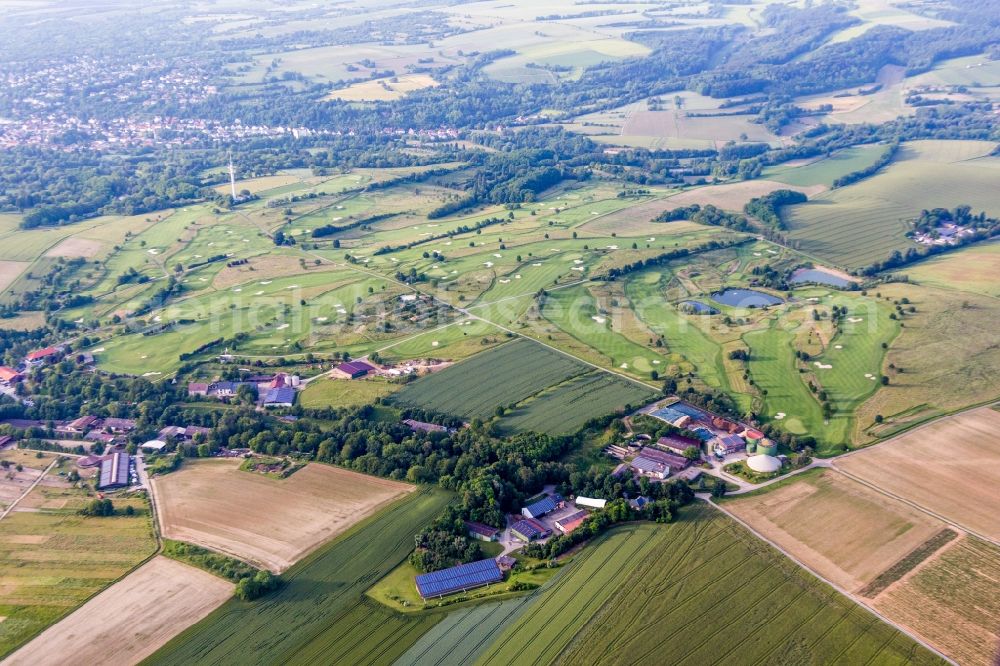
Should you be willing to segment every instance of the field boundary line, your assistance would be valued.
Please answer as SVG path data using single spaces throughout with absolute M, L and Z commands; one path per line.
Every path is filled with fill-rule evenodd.
M 829 468 L 860 484 L 865 486 L 885 496 L 905 504 L 965 533 L 994 545 L 1000 547 L 1000 540 L 981 534 L 964 526 L 913 501 L 907 499 L 881 488 L 876 485 L 838 467 L 832 464 Z
M 955 661 L 902 625 L 887 617 L 877 610 L 863 603 L 852 594 L 835 583 L 816 572 L 776 543 L 759 532 L 743 520 L 725 508 L 708 498 L 704 500 L 710 505 L 726 515 L 747 530 L 758 539 L 766 543 L 800 567 L 844 596 L 856 605 L 921 645 L 953 666 L 959 666 Z

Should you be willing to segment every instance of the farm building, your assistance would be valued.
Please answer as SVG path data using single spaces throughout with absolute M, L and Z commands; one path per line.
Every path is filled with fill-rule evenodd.
M 778 447 L 772 440 L 765 437 L 758 441 L 756 448 L 757 453 L 770 456 L 776 456 Z
M 658 479 L 666 479 L 670 473 L 670 467 L 666 464 L 651 459 L 640 455 L 634 459 L 631 463 L 633 469 L 646 476 Z
M 559 519 L 553 524 L 564 534 L 569 534 L 579 527 L 585 521 L 589 514 L 585 511 L 581 510 Z
M 503 573 L 495 560 L 491 559 L 486 559 L 426 574 L 416 575 L 415 581 L 419 594 L 425 599 L 439 597 L 458 592 L 463 592 L 480 587 L 503 581 Z
M 116 439 L 116 436 L 112 434 L 103 432 L 96 430 L 94 430 L 87 433 L 83 438 L 88 441 L 104 443 L 106 445 L 114 443 Z
M 263 401 L 264 407 L 289 407 L 293 406 L 295 399 L 295 390 L 290 387 L 283 387 L 279 388 L 273 388 L 268 391 Z
M 557 495 L 547 496 L 522 508 L 521 513 L 525 518 L 531 519 L 538 518 L 547 514 L 562 506 L 563 502 L 561 497 Z
M 527 518 L 514 523 L 511 527 L 511 533 L 516 538 L 526 542 L 544 538 L 551 534 L 551 530 L 537 520 L 531 518 Z
M 747 459 L 747 466 L 752 470 L 759 473 L 773 473 L 781 470 L 781 462 L 779 459 L 769 455 L 754 455 Z
M 694 447 L 700 451 L 701 441 L 697 439 L 675 434 L 671 434 L 657 439 L 657 445 L 679 455 L 683 455 L 687 449 Z
M 742 426 L 732 421 L 716 416 L 712 418 L 712 426 L 717 429 L 722 430 L 731 434 L 737 433 L 743 430 Z
M 207 396 L 209 384 L 201 382 L 189 382 L 187 391 L 189 396 Z
M 712 431 L 704 427 L 700 426 L 691 431 L 701 442 L 707 442 L 715 438 L 717 436 Z
M 585 507 L 599 509 L 603 509 L 607 503 L 607 499 L 600 499 L 578 496 L 575 500 L 575 505 L 578 507 Z
M 678 422 L 688 423 L 691 419 L 690 415 L 675 409 L 671 406 L 667 406 L 656 410 L 650 413 L 650 415 L 679 427 Z
M 129 456 L 127 453 L 119 452 L 113 454 L 101 461 L 100 473 L 98 483 L 98 489 L 112 489 L 128 486 L 129 470 Z
M 6 448 L 14 442 L 13 437 L 8 435 L 2 435 L 0 438 L 0 451 Z
M 496 541 L 500 530 L 491 526 L 472 521 L 463 521 L 470 537 L 484 541 Z
M 640 496 L 635 498 L 628 501 L 630 507 L 635 510 L 642 510 L 646 505 L 650 503 L 650 499 L 644 496 Z
M 0 383 L 8 386 L 17 382 L 23 379 L 23 375 L 19 372 L 7 366 L 0 366 Z
M 496 560 L 502 571 L 506 571 L 510 570 L 514 567 L 517 562 L 515 558 L 508 555 L 502 555 L 496 558 Z
M 746 448 L 746 443 L 742 438 L 737 435 L 730 434 L 720 436 L 715 440 L 713 448 L 717 456 L 724 456 L 744 451 Z
M 353 379 L 359 378 L 365 376 L 376 369 L 373 366 L 362 361 L 350 361 L 338 365 L 334 370 L 334 374 L 344 378 Z
M 101 425 L 105 431 L 115 433 L 126 433 L 130 432 L 136 428 L 136 421 L 132 419 L 116 418 L 105 418 Z
M 411 419 L 405 419 L 401 422 L 413 430 L 427 433 L 434 432 L 446 432 L 448 428 L 437 424 L 422 422 Z
M 71 421 L 64 426 L 63 429 L 69 432 L 78 433 L 84 433 L 92 427 L 98 422 L 98 418 L 94 416 L 85 415 Z
M 40 365 L 49 360 L 54 360 L 61 352 L 61 347 L 48 347 L 43 349 L 33 351 L 28 353 L 25 358 L 26 364 L 32 367 Z
M 675 471 L 686 468 L 691 465 L 691 460 L 683 456 L 679 456 L 675 454 L 666 452 L 650 447 L 645 447 L 640 452 L 640 456 L 647 458 L 666 465 Z
M 211 432 L 210 428 L 198 426 L 189 426 L 185 427 L 177 426 L 167 426 L 160 430 L 156 439 L 164 440 L 173 439 L 177 441 L 192 441 L 196 436 L 200 434 L 207 437 Z
M 168 444 L 162 440 L 154 440 L 156 439 L 145 442 L 139 448 L 144 451 L 156 453 L 160 452 Z
M 748 428 L 741 434 L 745 439 L 755 441 L 760 440 L 764 438 L 764 434 L 758 430 L 750 428 Z

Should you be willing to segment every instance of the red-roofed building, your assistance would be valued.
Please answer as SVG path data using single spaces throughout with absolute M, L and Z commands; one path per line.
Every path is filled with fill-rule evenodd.
M 23 379 L 23 375 L 17 371 L 7 366 L 0 366 L 0 382 L 7 385 L 15 383 Z
M 28 353 L 26 357 L 26 362 L 30 365 L 38 365 L 57 356 L 61 353 L 61 348 L 57 347 L 48 347 L 43 349 L 33 351 Z
M 585 511 L 579 511 L 555 521 L 555 526 L 564 534 L 569 534 L 583 524 L 589 514 Z
M 764 439 L 764 434 L 758 430 L 749 428 L 742 433 L 742 435 L 745 439 L 754 441 Z

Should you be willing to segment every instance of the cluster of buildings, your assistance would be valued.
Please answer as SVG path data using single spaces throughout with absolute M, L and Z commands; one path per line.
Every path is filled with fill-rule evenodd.
M 128 434 L 136 428 L 136 420 L 121 418 L 101 418 L 90 415 L 85 415 L 72 420 L 55 426 L 55 431 L 63 435 L 80 436 L 85 440 L 93 442 L 99 442 L 105 445 L 112 445 L 124 442 Z
M 769 450 L 776 449 L 775 445 L 758 430 L 746 425 L 717 415 L 679 400 L 678 402 L 649 411 L 649 415 L 690 432 L 699 439 L 697 444 L 720 459 L 733 455 L 746 453 L 761 449 Z
M 958 225 L 954 223 L 945 223 L 929 232 L 916 232 L 913 237 L 914 241 L 923 245 L 953 245 L 958 243 L 962 237 L 973 235 L 976 231 L 969 227 Z
M 623 461 L 616 472 L 630 469 L 635 473 L 654 480 L 674 478 L 690 481 L 696 480 L 701 474 L 700 464 L 703 455 L 713 455 L 719 460 L 755 453 L 774 457 L 778 448 L 758 430 L 681 401 L 676 401 L 669 405 L 656 407 L 644 412 L 651 416 L 683 430 L 684 434 L 674 433 L 658 438 L 655 442 L 644 434 L 622 445 L 609 445 L 604 452 Z
M 187 391 L 190 397 L 204 397 L 222 400 L 228 400 L 236 396 L 239 392 L 241 387 L 249 388 L 259 404 L 265 407 L 290 407 L 295 403 L 296 390 L 301 384 L 300 376 L 283 373 L 272 375 L 250 376 L 240 381 L 194 382 L 189 383 Z

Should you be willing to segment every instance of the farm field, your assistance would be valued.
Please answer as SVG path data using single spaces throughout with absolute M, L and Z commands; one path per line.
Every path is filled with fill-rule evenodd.
M 702 186 L 690 189 L 673 196 L 666 200 L 667 205 L 662 210 L 670 210 L 694 204 L 713 205 L 719 208 L 740 212 L 750 199 L 763 196 L 780 189 L 791 189 L 801 191 L 811 198 L 825 191 L 827 187 L 822 184 L 815 184 L 800 186 L 774 180 L 759 179 L 723 184 Z
M 326 99 L 339 99 L 347 101 L 383 101 L 397 99 L 412 91 L 429 87 L 436 86 L 437 82 L 430 76 L 426 74 L 412 74 L 384 79 L 379 79 L 353 84 L 345 88 L 332 91 Z
M 748 663 L 771 660 L 787 663 L 864 663 L 877 657 L 880 663 L 938 663 L 937 659 L 897 631 L 879 621 L 760 542 L 724 516 L 702 505 L 686 509 L 679 521 L 665 525 L 643 524 L 615 529 L 595 543 L 534 602 L 478 660 L 478 664 L 509 663 L 551 664 L 633 663 L 640 658 L 667 664 L 702 663 L 737 658 Z M 527 639 L 534 648 L 529 654 L 522 649 Z M 591 596 L 602 599 L 597 606 L 588 603 Z M 649 585 L 628 584 L 648 579 Z M 633 618 L 627 622 L 616 622 L 613 618 Z
M 633 409 L 657 396 L 653 390 L 624 378 L 595 370 L 588 373 L 571 378 L 562 383 L 544 390 L 522 402 L 506 413 L 501 421 L 502 430 L 513 432 L 535 431 L 553 435 L 572 434 L 592 418 L 624 408 L 629 404 Z
M 907 267 L 906 272 L 912 281 L 917 283 L 945 289 L 977 293 L 1000 298 L 1000 282 L 995 277 L 1000 274 L 1000 242 L 993 241 L 985 243 L 980 243 L 930 258 Z
M 402 385 L 375 378 L 367 378 L 359 380 L 350 380 L 323 378 L 319 378 L 310 382 L 308 386 L 300 393 L 298 401 L 305 408 L 349 407 L 370 404 L 378 398 L 389 396 L 400 389 Z
M 996 622 L 1000 609 L 995 593 L 995 567 L 1000 558 L 1000 548 L 965 533 L 957 532 L 932 516 L 867 487 L 833 470 L 806 473 L 770 488 L 725 500 L 725 506 L 769 539 L 789 551 L 807 567 L 848 588 L 852 596 L 904 626 L 959 663 L 990 665 L 1000 638 Z
M 436 666 L 440 664 L 472 664 L 480 653 L 492 643 L 500 632 L 535 602 L 535 595 L 544 594 L 544 590 L 528 595 L 493 603 L 485 603 L 451 611 L 435 626 L 422 637 L 404 654 L 395 661 L 393 666 Z
M 818 573 L 845 589 L 856 592 L 869 583 L 891 564 L 898 561 L 943 529 L 945 524 L 914 508 L 886 497 L 834 471 L 824 471 L 803 476 L 776 489 L 726 501 L 725 507 L 766 537 L 779 544 Z M 830 525 L 841 525 L 843 529 L 830 529 Z
M 995 434 L 1000 427 L 1000 412 L 986 406 L 925 425 L 873 447 L 836 460 L 835 467 L 989 538 L 1000 540 L 1000 517 L 996 509 L 996 490 L 1000 485 L 1000 443 Z
M 984 211 L 989 215 L 1000 214 L 1000 206 L 989 187 L 995 180 L 994 169 L 976 165 L 972 159 L 989 153 L 995 146 L 989 142 L 965 141 L 916 141 L 902 145 L 892 163 L 874 176 L 785 209 L 786 222 L 789 228 L 788 238 L 793 247 L 809 255 L 849 268 L 859 268 L 884 259 L 894 250 L 902 251 L 915 245 L 903 235 L 910 229 L 909 220 L 915 219 L 923 209 L 969 204 L 975 212 Z
M 866 168 L 875 163 L 885 150 L 884 146 L 877 144 L 865 144 L 838 151 L 825 158 L 803 165 L 783 164 L 763 170 L 762 178 L 800 187 L 823 185 L 831 187 L 835 179 Z
M 761 124 L 752 123 L 753 115 L 737 115 L 714 117 L 688 116 L 684 111 L 637 111 L 629 115 L 622 128 L 621 134 L 625 136 L 645 136 L 703 142 L 707 148 L 729 141 L 778 142 L 778 138 Z
M 73 488 L 56 476 L 60 467 L 55 469 L 0 521 L 0 616 L 5 618 L 0 624 L 0 655 L 8 654 L 153 554 L 156 548 L 147 503 L 143 499 L 114 500 L 115 507 L 120 510 L 129 505 L 136 509 L 135 516 L 93 517 L 80 516 L 77 511 L 93 498 L 84 491 Z
M 997 299 L 972 292 L 961 292 L 924 286 L 893 284 L 880 287 L 881 299 L 897 300 L 907 297 L 916 309 L 916 314 L 907 315 L 905 324 L 886 353 L 885 370 L 891 381 L 862 404 L 856 412 L 855 441 L 861 443 L 887 437 L 924 420 L 972 405 L 1000 399 L 996 378 L 1000 363 L 1000 332 L 995 325 L 1000 312 Z M 883 424 L 875 423 L 879 415 L 883 416 Z
M 996 663 L 997 647 L 1000 643 L 1000 597 L 996 593 L 996 572 L 1000 566 L 1000 547 L 969 536 L 950 543 L 899 583 L 890 587 L 876 598 L 872 605 L 881 612 L 920 635 L 959 663 L 977 666 L 991 666 Z
M 588 371 L 588 367 L 576 360 L 528 340 L 518 339 L 410 383 L 392 398 L 393 403 L 402 406 L 410 405 L 434 410 L 464 418 L 487 418 L 493 415 L 497 406 L 515 404 L 546 388 Z
M 149 658 L 148 664 L 281 662 L 291 664 L 324 663 L 391 663 L 442 618 L 438 614 L 405 615 L 390 610 L 363 596 L 368 586 L 400 563 L 413 548 L 413 536 L 442 511 L 452 496 L 444 491 L 426 488 L 410 494 L 346 532 L 282 574 L 283 586 L 271 595 L 253 602 L 230 600 L 199 623 L 188 629 Z
M 239 469 L 240 459 L 188 460 L 180 470 L 153 479 L 161 528 L 166 537 L 213 549 L 277 572 L 283 571 L 321 544 L 375 513 L 388 503 L 414 490 L 412 486 L 316 463 L 309 464 L 285 479 L 276 479 Z M 251 497 L 260 510 L 248 511 L 247 502 Z
M 154 652 L 171 638 L 204 617 L 232 595 L 234 586 L 227 581 L 188 565 L 163 557 L 156 557 L 109 588 L 45 631 L 10 657 L 5 664 L 39 666 L 65 664 L 68 659 L 78 660 L 82 663 L 99 663 L 111 665 L 125 665 L 137 663 Z

